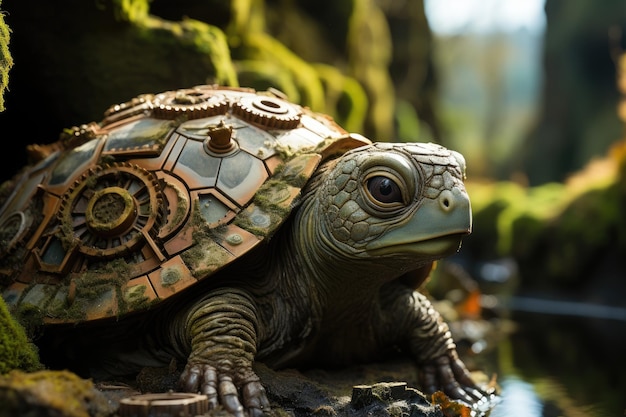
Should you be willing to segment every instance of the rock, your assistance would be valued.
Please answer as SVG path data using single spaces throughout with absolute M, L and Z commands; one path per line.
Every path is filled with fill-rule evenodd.
M 12 371 L 0 377 L 0 417 L 29 416 L 56 417 L 108 417 L 114 414 L 117 405 L 110 403 L 107 399 L 94 385 L 92 381 L 79 378 L 75 374 L 65 371 L 40 371 L 29 373 L 18 371 Z

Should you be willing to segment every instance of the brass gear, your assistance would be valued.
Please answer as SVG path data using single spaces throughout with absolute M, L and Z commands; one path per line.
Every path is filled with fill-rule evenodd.
M 226 113 L 229 107 L 228 101 L 224 95 L 220 94 L 216 94 L 213 90 L 209 89 L 192 88 L 166 92 L 156 96 L 153 103 L 153 116 L 160 119 L 172 120 L 184 115 L 188 120 L 209 117 Z
M 292 129 L 297 127 L 300 122 L 301 110 L 297 107 L 279 98 L 270 96 L 254 96 L 242 96 L 233 106 L 233 114 L 234 114 L 251 123 L 271 129 Z
M 145 169 L 129 163 L 116 163 L 91 169 L 82 175 L 66 193 L 63 197 L 58 216 L 61 223 L 60 232 L 63 240 L 77 246 L 79 251 L 87 256 L 108 259 L 127 254 L 141 246 L 148 237 L 156 236 L 163 221 L 165 211 L 163 195 L 157 178 Z
M 124 103 L 114 105 L 108 108 L 104 113 L 104 118 L 100 125 L 103 127 L 127 118 L 148 112 L 151 108 L 151 101 L 154 95 L 150 94 L 144 94 Z

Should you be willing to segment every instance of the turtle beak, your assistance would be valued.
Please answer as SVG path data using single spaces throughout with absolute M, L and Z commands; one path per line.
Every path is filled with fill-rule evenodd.
M 471 233 L 472 223 L 472 216 L 469 198 L 465 190 L 459 187 L 455 187 L 450 190 L 443 190 L 438 197 L 434 199 L 425 198 L 412 216 L 405 222 L 388 231 L 367 245 L 367 252 L 372 255 L 386 255 L 396 253 L 409 253 L 416 256 L 435 257 L 444 257 L 459 250 L 462 238 Z

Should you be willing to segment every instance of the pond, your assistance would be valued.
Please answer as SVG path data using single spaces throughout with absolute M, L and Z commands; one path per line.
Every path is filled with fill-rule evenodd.
M 500 402 L 492 411 L 488 417 L 617 417 L 626 415 L 626 308 L 608 307 L 565 301 L 550 301 L 532 298 L 512 297 L 510 305 L 514 308 L 510 317 L 515 328 L 509 335 L 501 339 L 494 348 L 479 359 L 487 374 L 496 373 L 498 382 L 502 389 Z

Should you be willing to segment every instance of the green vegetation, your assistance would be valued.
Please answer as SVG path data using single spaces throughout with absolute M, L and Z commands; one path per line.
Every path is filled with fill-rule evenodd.
M 572 288 L 583 283 L 598 259 L 611 251 L 626 249 L 626 222 L 622 216 L 626 206 L 626 143 L 618 143 L 606 158 L 592 162 L 587 168 L 571 178 L 565 183 L 551 183 L 530 187 L 508 182 L 468 182 L 467 187 L 472 203 L 474 215 L 474 231 L 464 244 L 464 250 L 476 259 L 488 259 L 510 256 L 517 260 L 526 284 L 548 285 L 561 284 Z
M 17 369 L 28 371 L 33 371 L 43 368 L 39 361 L 37 349 L 29 340 L 23 327 L 11 316 L 3 299 L 0 296 L 0 374 L 4 374 L 12 370 Z
M 73 417 L 99 417 L 112 416 L 115 410 L 114 405 L 107 400 L 104 395 L 95 388 L 91 380 L 82 379 L 72 373 L 65 371 L 42 371 L 28 373 L 13 371 L 0 377 L 0 416 L 24 416 L 39 415 Z
M 8 86 L 9 80 L 9 72 L 13 65 L 13 60 L 9 51 L 10 31 L 4 20 L 4 15 L 0 10 L 0 112 L 4 110 L 4 93 Z

